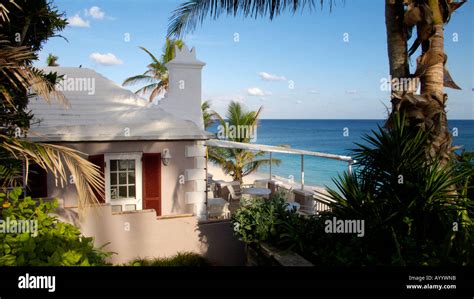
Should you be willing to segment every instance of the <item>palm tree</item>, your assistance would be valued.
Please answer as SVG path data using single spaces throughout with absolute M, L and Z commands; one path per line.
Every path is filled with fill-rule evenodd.
M 36 163 L 44 169 L 54 174 L 62 185 L 69 181 L 69 174 L 74 177 L 79 198 L 79 207 L 83 207 L 87 204 L 98 202 L 94 191 L 103 189 L 104 182 L 98 168 L 82 157 L 80 152 L 63 146 L 43 143 L 34 143 L 16 137 L 10 133 L 9 128 L 1 127 L 0 132 L 0 151 L 2 159 L 1 176 L 2 181 L 10 181 L 17 171 L 4 171 L 9 166 L 2 164 L 7 160 L 14 160 L 22 162 L 27 174 L 30 163 Z M 36 55 L 29 47 L 13 45 L 5 36 L 0 36 L 0 103 L 4 109 L 16 109 L 18 100 L 15 95 L 26 93 L 28 90 L 48 101 L 56 100 L 66 105 L 67 101 L 62 93 L 55 91 L 53 82 L 49 81 L 50 77 L 41 71 L 32 67 L 29 62 L 35 59 Z M 9 11 L 0 6 L 0 27 L 7 24 L 10 20 L 8 16 Z M 24 180 L 28 180 L 27 175 Z
M 47 58 L 46 61 L 48 67 L 55 67 L 59 66 L 58 62 L 57 64 L 58 56 L 56 56 L 50 53 Z
M 417 59 L 417 66 L 414 74 L 404 73 L 405 78 L 419 78 L 421 83 L 419 95 L 412 90 L 403 90 L 397 93 L 392 93 L 392 101 L 393 105 L 392 114 L 399 112 L 406 114 L 408 125 L 420 127 L 429 132 L 429 146 L 428 155 L 432 157 L 440 154 L 442 165 L 446 164 L 453 156 L 453 148 L 451 142 L 451 136 L 448 130 L 446 111 L 447 94 L 443 92 L 445 87 L 461 89 L 452 79 L 448 71 L 445 67 L 447 56 L 444 51 L 444 26 L 450 19 L 453 12 L 465 3 L 465 0 L 458 1 L 450 0 L 425 0 L 419 1 L 411 0 L 405 1 L 406 9 L 403 15 L 403 22 L 402 27 L 405 31 L 411 33 L 416 27 L 416 38 L 407 53 L 412 56 L 421 44 L 421 54 Z M 391 61 L 400 57 L 392 56 Z M 406 43 L 403 50 L 407 50 Z
M 175 55 L 175 49 L 177 46 L 180 50 L 184 44 L 183 40 L 175 39 L 166 38 L 166 43 L 163 49 L 163 53 L 160 60 L 148 50 L 144 47 L 139 47 L 149 55 L 152 61 L 147 67 L 147 69 L 143 74 L 130 77 L 124 80 L 122 84 L 124 86 L 134 85 L 140 83 L 145 83 L 146 85 L 135 92 L 137 94 L 149 94 L 149 101 L 152 102 L 155 97 L 163 93 L 168 89 L 169 79 L 168 71 L 165 64 L 173 59 Z
M 272 164 L 278 165 L 282 162 L 277 159 L 271 159 L 264 158 L 265 152 L 251 152 L 246 150 L 229 148 L 213 147 L 208 147 L 209 153 L 209 160 L 217 164 L 223 169 L 225 173 L 231 175 L 234 181 L 243 182 L 243 177 L 257 171 L 262 166 Z M 262 110 L 262 106 L 256 111 L 249 111 L 245 110 L 240 103 L 232 101 L 227 108 L 226 119 L 223 119 L 220 115 L 216 113 L 220 123 L 220 129 L 224 130 L 224 133 L 228 141 L 248 143 L 252 140 L 250 134 L 231 134 L 232 128 L 246 128 L 246 131 L 255 130 L 257 127 L 258 119 Z
M 406 79 L 419 77 L 421 82 L 421 94 L 416 96 L 412 90 L 408 91 L 396 92 L 392 83 L 392 113 L 400 111 L 405 113 L 409 125 L 421 127 L 429 132 L 431 145 L 428 154 L 440 153 L 444 157 L 443 161 L 450 159 L 452 150 L 451 139 L 448 131 L 445 106 L 447 96 L 443 91 L 443 85 L 454 88 L 459 88 L 452 80 L 444 65 L 446 61 L 446 56 L 444 52 L 443 35 L 444 24 L 448 22 L 452 13 L 467 0 L 386 0 L 386 8 L 385 12 L 390 73 L 392 78 Z M 319 2 L 322 7 L 324 0 L 265 0 L 260 1 L 248 0 L 232 0 L 228 1 L 212 0 L 190 0 L 177 8 L 171 16 L 168 31 L 168 36 L 180 36 L 189 31 L 193 31 L 198 23 L 209 17 L 215 19 L 224 14 L 235 16 L 241 13 L 245 17 L 261 17 L 268 16 L 270 20 L 287 10 L 293 13 L 303 9 L 312 10 Z M 409 54 L 413 54 L 420 44 L 422 45 L 422 54 L 418 60 L 417 72 L 410 74 L 408 60 Z M 417 30 L 417 38 L 410 50 L 407 50 L 407 43 L 415 26 Z M 332 9 L 333 1 L 328 2 Z
M 201 110 L 203 115 L 203 118 L 204 128 L 207 129 L 215 122 L 215 118 L 217 115 L 217 113 L 211 110 L 211 106 L 210 102 L 206 100 L 207 101 L 202 102 L 201 106 Z

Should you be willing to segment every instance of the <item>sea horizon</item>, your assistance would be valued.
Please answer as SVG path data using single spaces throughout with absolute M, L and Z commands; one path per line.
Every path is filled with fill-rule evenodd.
M 351 150 L 356 147 L 355 143 L 363 143 L 362 135 L 371 134 L 371 130 L 377 130 L 377 125 L 383 125 L 384 119 L 259 119 L 256 140 L 252 143 L 268 145 L 286 145 L 292 147 L 290 148 L 340 155 L 351 156 Z M 336 178 L 349 168 L 346 162 L 315 157 L 306 156 L 304 161 L 305 167 L 305 184 L 308 185 L 324 187 L 324 186 L 335 187 L 332 179 Z M 466 151 L 474 151 L 474 120 L 451 119 L 447 121 L 450 130 L 456 128 L 457 136 L 453 136 L 453 144 L 462 146 Z M 300 183 L 300 155 L 273 154 L 272 158 L 281 159 L 281 165 L 272 167 L 272 174 Z M 256 171 L 260 175 L 268 177 L 269 169 L 265 166 Z M 209 132 L 217 132 L 217 123 L 209 128 Z

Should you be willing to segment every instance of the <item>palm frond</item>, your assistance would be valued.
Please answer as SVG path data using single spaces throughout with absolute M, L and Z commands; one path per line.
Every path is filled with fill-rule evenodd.
M 280 15 L 286 10 L 294 14 L 307 8 L 310 12 L 314 9 L 318 3 L 323 7 L 323 0 L 229 0 L 223 1 L 221 0 L 191 0 L 180 5 L 177 9 L 173 11 L 172 15 L 169 20 L 167 36 L 169 37 L 174 36 L 178 37 L 187 32 L 192 32 L 196 27 L 198 23 L 202 24 L 205 18 L 209 17 L 215 20 L 222 15 L 236 16 L 240 14 L 246 17 L 254 18 L 267 16 L 271 20 Z M 333 1 L 329 0 L 330 6 L 332 10 Z
M 128 86 L 137 84 L 141 83 L 145 83 L 148 84 L 156 81 L 157 80 L 153 77 L 148 75 L 135 75 L 137 76 L 133 76 L 126 79 L 124 81 L 122 84 L 122 86 Z
M 27 169 L 30 162 L 36 163 L 44 169 L 54 174 L 62 186 L 68 183 L 70 174 L 74 179 L 78 195 L 79 208 L 83 208 L 90 204 L 97 204 L 98 200 L 95 195 L 98 192 L 103 189 L 104 181 L 100 172 L 99 168 L 82 157 L 80 152 L 64 146 L 41 143 L 32 143 L 24 140 L 20 140 L 1 135 L 0 136 L 2 140 L 0 147 L 7 151 L 17 159 L 25 161 Z
M 142 46 L 138 47 L 141 49 L 149 55 L 153 62 L 154 63 L 158 65 L 162 65 L 161 64 L 160 60 L 155 57 L 154 54 L 152 54 L 149 50 Z

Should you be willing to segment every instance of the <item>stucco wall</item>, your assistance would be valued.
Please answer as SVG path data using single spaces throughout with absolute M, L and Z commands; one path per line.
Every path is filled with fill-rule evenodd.
M 202 255 L 209 259 L 214 265 L 229 266 L 241 266 L 245 264 L 245 255 L 243 243 L 237 240 L 233 234 L 232 227 L 229 221 L 199 223 L 194 216 L 166 219 L 156 219 L 154 212 L 149 210 L 138 211 L 118 214 L 112 214 L 110 206 L 104 205 L 96 208 L 91 208 L 83 212 L 82 218 L 78 217 L 77 209 L 58 209 L 58 213 L 61 219 L 79 227 L 84 235 L 94 237 L 95 243 L 97 247 L 109 242 L 105 250 L 118 253 L 111 257 L 110 261 L 115 264 L 125 263 L 137 258 L 169 257 L 179 252 L 194 252 Z
M 179 176 L 184 175 L 186 169 L 193 169 L 195 166 L 195 158 L 185 158 L 185 150 L 186 146 L 195 145 L 196 141 L 131 141 L 121 142 L 100 142 L 68 143 L 63 145 L 73 148 L 90 155 L 96 155 L 110 153 L 123 153 L 132 152 L 155 153 L 161 153 L 164 148 L 169 148 L 172 158 L 168 166 L 162 165 L 161 169 L 162 203 L 162 215 L 189 213 L 194 213 L 194 206 L 185 203 L 185 192 L 193 191 L 193 187 L 192 182 L 187 181 L 183 184 L 179 184 Z M 54 177 L 50 174 L 48 177 L 48 196 L 63 199 L 66 207 L 77 206 L 77 195 L 74 184 L 67 184 L 63 189 L 60 185 L 56 186 Z

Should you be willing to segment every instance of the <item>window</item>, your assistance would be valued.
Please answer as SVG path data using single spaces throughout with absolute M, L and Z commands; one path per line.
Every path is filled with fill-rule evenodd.
M 121 160 L 115 159 L 110 161 L 110 186 L 111 200 L 120 199 L 136 199 L 136 169 L 135 160 Z
M 125 153 L 121 154 L 105 154 L 105 160 L 106 202 L 112 204 L 112 210 L 117 212 L 122 211 L 138 210 L 142 209 L 142 170 L 141 153 Z

